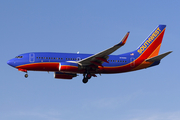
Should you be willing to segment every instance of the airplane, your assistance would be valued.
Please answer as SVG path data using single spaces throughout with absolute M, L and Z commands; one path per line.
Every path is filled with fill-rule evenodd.
M 103 51 L 96 54 L 90 54 L 70 53 L 65 53 L 43 52 L 33 52 L 22 54 L 19 55 L 14 58 L 9 60 L 7 64 L 13 67 L 18 69 L 18 70 L 26 73 L 25 78 L 29 77 L 28 76 L 27 72 L 30 71 L 41 71 L 54 72 L 54 78 L 61 79 L 71 79 L 78 76 L 78 74 L 83 74 L 83 78 L 82 82 L 87 83 L 90 78 L 93 77 L 97 77 L 97 74 L 106 74 L 121 73 L 133 71 L 151 67 L 159 64 L 162 58 L 163 58 L 172 52 L 172 51 L 167 52 L 159 55 L 159 52 L 164 34 L 166 27 L 166 25 L 158 25 L 153 31 L 143 42 L 136 50 L 122 54 L 118 55 L 109 55 L 124 45 L 126 42 L 130 32 L 127 32 L 126 34 L 121 41 L 117 44 Z

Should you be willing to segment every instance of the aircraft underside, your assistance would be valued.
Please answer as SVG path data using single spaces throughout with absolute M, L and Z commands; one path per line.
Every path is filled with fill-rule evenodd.
M 89 79 L 93 76 L 93 77 L 97 77 L 96 74 L 108 74 L 121 73 L 135 70 L 136 67 L 139 67 L 139 64 L 136 64 L 135 66 L 135 62 L 132 66 L 132 63 L 127 64 L 122 66 L 111 67 L 103 66 L 89 67 L 90 66 L 82 68 L 77 66 L 63 66 L 61 65 L 60 67 L 60 63 L 54 62 L 45 62 L 43 63 L 34 63 L 23 65 L 17 66 L 16 68 L 20 71 L 26 72 L 29 71 L 42 71 L 55 72 L 55 78 L 64 79 L 72 79 L 72 78 L 77 76 L 77 74 L 83 74 L 83 83 L 87 83 Z M 149 62 L 148 65 L 146 62 L 146 67 L 149 67 L 152 63 L 153 62 Z M 26 79 L 28 76 L 28 74 L 25 74 Z M 145 64 L 142 66 L 145 67 Z

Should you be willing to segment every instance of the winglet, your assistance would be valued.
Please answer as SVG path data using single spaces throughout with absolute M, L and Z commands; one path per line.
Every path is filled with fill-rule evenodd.
M 126 42 L 130 32 L 127 32 L 123 39 L 122 38 L 121 42 L 116 45 L 117 46 L 123 46 Z

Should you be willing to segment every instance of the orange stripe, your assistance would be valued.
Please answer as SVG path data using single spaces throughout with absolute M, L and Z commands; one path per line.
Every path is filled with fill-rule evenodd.
M 19 69 L 19 68 L 22 69 L 30 70 L 35 71 L 58 71 L 59 69 L 59 63 L 49 62 L 51 63 L 47 62 L 44 62 L 40 63 L 34 63 L 22 65 L 15 67 Z
M 150 58 L 157 56 L 159 53 L 159 49 L 160 51 L 161 43 L 152 53 L 147 59 Z

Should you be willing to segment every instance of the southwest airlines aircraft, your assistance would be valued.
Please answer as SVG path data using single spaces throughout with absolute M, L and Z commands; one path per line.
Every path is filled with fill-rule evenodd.
M 27 71 L 41 71 L 54 72 L 54 76 L 55 78 L 64 79 L 72 79 L 72 78 L 77 76 L 77 74 L 83 74 L 83 83 L 87 83 L 89 79 L 93 76 L 93 77 L 97 77 L 96 74 L 107 74 L 120 73 L 138 70 L 158 65 L 160 62 L 162 58 L 163 58 L 172 52 L 172 51 L 167 52 L 158 56 L 159 52 L 166 27 L 166 25 L 159 25 L 144 41 L 136 50 L 126 53 L 118 55 L 109 55 L 118 49 L 125 44 L 127 39 L 129 35 L 129 32 L 125 35 L 123 39 L 117 44 L 103 51 L 96 54 L 62 53 L 40 52 L 33 52 L 29 53 L 21 54 L 14 58 L 8 61 L 7 64 L 18 69 L 19 71 L 26 72 L 25 77 L 27 78 L 28 76 Z

